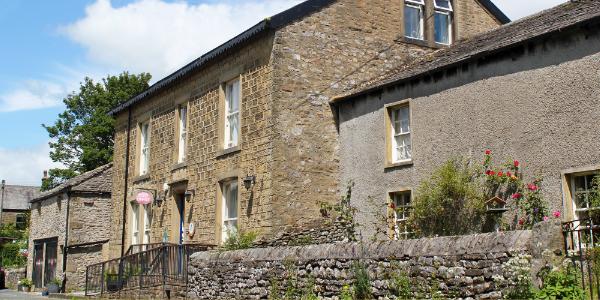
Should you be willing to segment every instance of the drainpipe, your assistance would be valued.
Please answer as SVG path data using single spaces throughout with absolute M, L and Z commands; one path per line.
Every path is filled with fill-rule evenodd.
M 130 144 L 131 132 L 131 106 L 128 109 L 128 119 L 127 130 L 126 145 L 125 160 L 124 183 L 123 201 L 122 218 L 122 222 L 121 245 L 121 257 L 123 257 L 125 253 L 125 243 L 126 221 L 127 200 L 128 186 L 128 182 L 129 160 Z
M 1 183 L 1 192 L 0 209 L 0 224 L 2 224 L 3 206 L 5 191 L 5 180 L 2 180 Z
M 65 231 L 65 239 L 63 253 L 63 266 L 62 264 L 63 278 L 61 288 L 62 292 L 64 293 L 66 289 L 65 290 L 67 278 L 66 274 L 67 258 L 69 232 L 69 223 L 70 201 L 70 191 L 68 191 L 67 194 L 67 200 L 66 198 L 67 204 L 66 212 Z

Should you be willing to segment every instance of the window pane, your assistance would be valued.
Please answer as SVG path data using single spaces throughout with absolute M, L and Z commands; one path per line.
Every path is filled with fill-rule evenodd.
M 451 5 L 449 0 L 434 0 L 435 2 L 435 7 L 437 8 L 441 8 L 451 10 Z
M 397 136 L 395 137 L 397 146 L 397 160 L 406 160 L 411 158 L 411 146 L 410 135 L 400 135 L 402 136 Z
M 435 32 L 434 34 L 435 38 L 435 42 L 443 44 L 450 44 L 450 16 L 451 15 L 437 12 L 434 15 Z
M 238 191 L 236 182 L 229 183 L 228 199 L 226 199 L 227 203 L 227 218 L 231 219 L 233 218 L 237 218 L 237 213 L 238 201 L 237 197 Z
M 575 191 L 584 191 L 587 189 L 586 184 L 586 180 L 585 176 L 576 176 L 575 178 L 574 176 L 574 181 Z
M 232 83 L 232 93 L 231 100 L 232 98 L 231 108 L 231 112 L 235 112 L 239 110 L 239 100 L 240 88 L 240 84 L 239 80 L 237 80 Z
M 422 39 L 421 24 L 421 9 L 417 7 L 407 5 L 404 10 L 405 28 L 405 36 L 418 39 Z

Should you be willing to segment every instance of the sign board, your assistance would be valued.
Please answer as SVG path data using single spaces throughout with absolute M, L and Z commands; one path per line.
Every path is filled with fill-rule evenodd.
M 153 202 L 153 197 L 152 193 L 145 191 L 141 191 L 137 193 L 136 198 L 136 202 L 141 205 L 145 205 L 150 204 Z

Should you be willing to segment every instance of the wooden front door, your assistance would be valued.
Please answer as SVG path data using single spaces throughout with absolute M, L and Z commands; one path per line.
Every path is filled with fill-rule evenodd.
M 56 274 L 56 270 L 58 249 L 58 237 L 46 239 L 34 240 L 33 257 L 33 262 L 32 279 L 33 283 L 36 288 L 42 288 L 55 278 Z
M 33 262 L 32 279 L 33 283 L 36 288 L 41 288 L 43 285 L 42 281 L 43 269 L 43 252 L 44 244 L 35 242 L 33 250 Z

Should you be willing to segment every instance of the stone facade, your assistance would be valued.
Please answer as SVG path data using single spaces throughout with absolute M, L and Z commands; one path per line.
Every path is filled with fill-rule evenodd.
M 54 265 L 54 276 L 48 275 L 52 279 L 66 280 L 65 290 L 82 290 L 85 286 L 85 276 L 86 266 L 108 259 L 108 243 L 110 235 L 112 205 L 110 199 L 110 183 L 106 184 L 111 176 L 110 164 L 74 178 L 60 186 L 33 199 L 29 237 L 29 254 L 27 264 L 27 274 L 30 279 L 34 280 L 34 258 L 36 254 L 34 248 L 36 244 L 41 244 L 43 256 L 42 260 L 43 270 L 42 274 L 49 272 L 50 268 L 46 269 L 46 261 L 48 244 L 44 242 L 56 238 L 56 259 Z M 42 289 L 46 284 L 42 275 L 42 280 L 37 287 Z
M 328 104 L 330 97 L 371 77 L 379 72 L 438 49 L 430 43 L 409 43 L 400 38 L 402 30 L 401 17 L 403 2 L 369 1 L 336 1 L 309 15 L 247 41 L 179 80 L 121 111 L 116 116 L 114 191 L 113 198 L 115 205 L 112 217 L 114 224 L 111 245 L 111 255 L 116 256 L 132 242 L 131 202 L 141 190 L 151 190 L 163 203 L 149 207 L 151 214 L 150 242 L 162 241 L 165 237 L 172 242 L 179 242 L 179 206 L 174 199 L 176 194 L 191 193 L 183 208 L 184 229 L 194 222 L 195 234 L 184 234 L 184 242 L 220 243 L 220 181 L 237 177 L 239 184 L 238 225 L 242 231 L 255 230 L 263 236 L 274 236 L 283 231 L 307 224 L 319 217 L 319 202 L 335 202 L 338 196 L 339 168 L 339 149 L 334 115 Z M 241 135 L 239 147 L 223 152 L 223 83 L 239 76 L 241 83 Z M 457 1 L 456 24 L 457 28 L 456 38 L 467 38 L 479 32 L 494 28 L 500 24 L 475 0 Z M 188 134 L 186 163 L 175 164 L 177 106 L 188 104 Z M 139 176 L 139 122 L 150 121 L 150 163 L 148 175 Z M 241 183 L 245 175 L 256 175 L 256 183 L 248 191 Z M 125 230 L 125 245 L 121 244 L 121 230 Z M 126 159 L 130 162 L 127 177 L 125 173 Z M 427 25 L 427 37 L 431 36 L 431 27 Z M 125 157 L 129 145 L 129 156 Z
M 438 296 L 459 299 L 501 299 L 506 286 L 501 279 L 507 276 L 508 268 L 503 264 L 511 258 L 520 255 L 532 255 L 531 264 L 541 259 L 541 248 L 559 252 L 563 247 L 560 223 L 549 223 L 535 227 L 533 231 L 517 231 L 466 236 L 397 241 L 378 243 L 347 243 L 294 247 L 286 247 L 244 250 L 220 253 L 202 252 L 193 255 L 190 262 L 188 299 L 263 299 L 278 297 L 289 290 L 290 282 L 294 284 L 297 293 L 311 288 L 320 299 L 338 299 L 344 286 L 352 286 L 355 279 L 354 270 L 356 262 L 360 262 L 368 271 L 373 295 L 377 300 L 394 298 L 394 278 L 405 275 L 410 281 L 410 293 L 412 298 L 430 298 L 432 292 L 438 292 Z
M 544 39 L 532 38 L 480 58 L 470 53 L 474 58 L 448 68 L 409 78 L 396 84 L 338 103 L 342 183 L 354 179 L 353 202 L 360 212 L 371 211 L 365 200 L 370 197 L 383 204 L 389 201 L 389 192 L 412 190 L 414 195 L 422 180 L 430 177 L 433 170 L 449 159 L 460 156 L 480 162 L 485 149 L 492 149 L 497 165 L 510 158 L 522 161 L 527 174 L 543 177 L 542 190 L 551 210 L 562 210 L 564 220 L 574 219 L 570 175 L 598 171 L 600 167 L 600 139 L 598 139 L 600 110 L 598 71 L 600 67 L 600 37 L 597 22 L 583 25 L 570 27 L 545 35 Z M 386 106 L 408 100 L 411 116 L 412 163 L 400 166 L 386 166 Z M 535 32 L 540 26 L 526 26 L 527 22 L 540 21 L 558 28 L 557 22 L 548 19 L 556 15 L 554 11 L 514 25 Z M 505 39 L 493 38 L 497 34 L 491 31 L 489 36 L 483 37 L 481 45 L 473 45 L 473 49 L 489 49 L 498 40 L 507 45 Z M 373 214 L 359 213 L 358 223 L 371 224 Z M 568 14 L 567 7 L 556 10 Z M 455 50 L 444 55 L 461 54 Z M 501 30 L 511 30 L 511 24 Z

